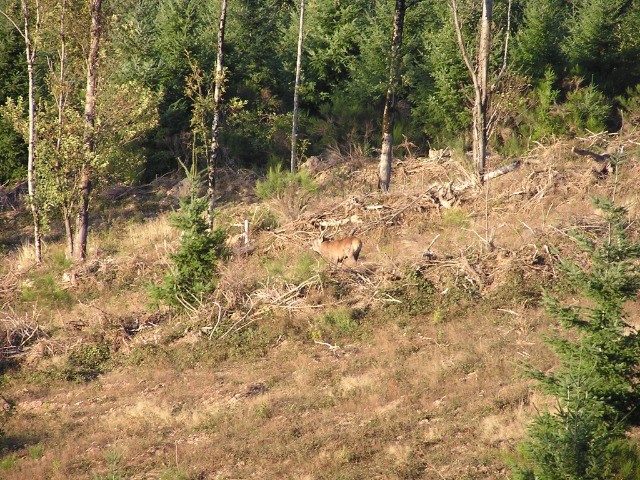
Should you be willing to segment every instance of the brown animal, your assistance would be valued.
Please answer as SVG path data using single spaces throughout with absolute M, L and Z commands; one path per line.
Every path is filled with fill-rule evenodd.
M 331 241 L 327 241 L 322 238 L 314 240 L 311 249 L 318 253 L 325 259 L 335 263 L 341 263 L 345 260 L 354 264 L 357 262 L 362 246 L 362 241 L 356 237 L 351 236 L 340 240 Z

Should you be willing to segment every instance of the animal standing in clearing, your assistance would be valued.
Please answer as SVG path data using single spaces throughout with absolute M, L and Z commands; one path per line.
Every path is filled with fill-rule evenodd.
M 359 238 L 350 236 L 340 240 L 331 241 L 327 241 L 322 238 L 314 240 L 311 249 L 318 253 L 325 259 L 335 263 L 342 263 L 345 259 L 350 264 L 354 264 L 357 262 L 362 246 L 362 242 Z

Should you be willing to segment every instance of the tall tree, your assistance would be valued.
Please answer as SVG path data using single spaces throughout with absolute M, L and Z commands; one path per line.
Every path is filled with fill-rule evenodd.
M 34 242 L 35 258 L 38 263 L 42 262 L 41 228 L 41 218 L 38 204 L 36 200 L 35 167 L 36 132 L 35 74 L 35 65 L 38 52 L 41 21 L 41 8 L 40 1 L 36 0 L 31 9 L 27 0 L 21 0 L 21 9 L 23 29 L 4 11 L 0 11 L 4 17 L 12 23 L 22 36 L 25 44 L 25 52 L 28 75 L 28 165 L 27 169 L 28 179 L 28 189 L 29 201 L 33 219 L 34 233 Z M 34 20 L 33 29 L 31 23 L 32 18 Z
M 483 183 L 486 166 L 486 154 L 489 126 L 487 119 L 492 92 L 506 70 L 508 44 L 510 24 L 510 13 L 511 1 L 509 0 L 509 6 L 507 16 L 507 26 L 505 34 L 505 43 L 503 55 L 503 63 L 494 85 L 489 85 L 489 67 L 492 44 L 491 31 L 493 12 L 493 0 L 483 0 L 480 26 L 479 41 L 475 65 L 473 65 L 469 56 L 462 33 L 462 27 L 458 15 L 458 9 L 457 0 L 451 0 L 451 7 L 459 48 L 465 64 L 470 74 L 474 89 L 473 118 L 473 156 L 479 182 Z
M 100 44 L 102 33 L 102 0 L 89 0 L 89 6 L 91 22 L 89 36 L 89 50 L 87 60 L 87 77 L 85 97 L 85 125 L 84 142 L 86 151 L 80 174 L 81 190 L 76 226 L 76 247 L 74 255 L 77 260 L 85 261 L 87 253 L 87 241 L 89 221 L 89 205 L 92 183 L 92 170 L 91 165 L 96 150 L 95 131 L 95 110 L 97 91 L 98 74 L 97 70 L 98 64 Z
M 299 90 L 300 86 L 301 78 L 302 49 L 303 43 L 304 21 L 304 12 L 305 0 L 300 0 L 300 16 L 296 66 L 296 72 L 294 88 L 293 113 L 291 146 L 291 173 L 295 173 L 297 168 L 297 151 L 298 129 Z
M 67 0 L 61 0 L 60 6 L 59 39 L 58 59 L 59 63 L 57 73 L 53 64 L 50 62 L 51 76 L 55 87 L 51 89 L 55 100 L 57 112 L 57 124 L 55 145 L 56 161 L 54 167 L 57 172 L 63 168 L 62 161 L 63 140 L 65 133 L 65 112 L 70 91 L 67 76 L 67 11 Z M 65 228 L 68 258 L 72 258 L 74 254 L 74 245 L 72 219 L 73 204 L 72 195 L 67 195 L 68 201 L 62 201 L 60 207 Z
M 213 227 L 214 213 L 214 193 L 216 177 L 216 170 L 220 157 L 220 152 L 219 131 L 221 111 L 222 97 L 224 86 L 223 53 L 223 46 L 226 20 L 227 4 L 227 0 L 222 0 L 218 32 L 217 53 L 216 60 L 215 81 L 212 132 L 212 141 L 211 152 L 208 161 L 207 171 L 208 185 L 207 191 L 209 216 L 210 226 Z
M 391 167 L 393 152 L 393 130 L 394 126 L 397 91 L 399 86 L 399 53 L 402 43 L 404 25 L 404 21 L 407 5 L 405 0 L 396 0 L 389 66 L 389 78 L 384 109 L 382 125 L 382 145 L 379 165 L 378 188 L 384 192 L 388 192 L 391 178 Z

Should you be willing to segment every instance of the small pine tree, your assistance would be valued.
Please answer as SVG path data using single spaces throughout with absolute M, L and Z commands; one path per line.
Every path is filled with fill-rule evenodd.
M 181 209 L 170 218 L 171 224 L 182 232 L 181 243 L 176 253 L 170 255 L 170 259 L 173 263 L 171 270 L 165 277 L 162 285 L 153 287 L 152 295 L 155 299 L 175 307 L 182 307 L 186 304 L 190 304 L 202 294 L 210 293 L 215 289 L 216 283 L 215 268 L 219 259 L 225 258 L 227 254 L 225 243 L 226 235 L 223 229 L 217 228 L 211 231 L 207 216 L 208 202 L 206 197 L 197 197 L 197 192 L 200 184 L 198 175 L 193 171 L 187 175 L 191 185 L 191 194 L 189 198 L 181 200 Z
M 600 236 L 593 238 L 580 234 L 573 235 L 584 251 L 590 255 L 592 266 L 585 270 L 569 260 L 562 263 L 568 282 L 582 292 L 589 306 L 564 306 L 555 298 L 544 296 L 547 311 L 560 321 L 567 334 L 553 337 L 547 341 L 560 359 L 559 367 L 553 373 L 531 372 L 543 391 L 557 400 L 557 411 L 540 413 L 528 430 L 530 439 L 521 445 L 523 464 L 516 467 L 516 479 L 640 479 L 640 458 L 625 437 L 625 432 L 636 415 L 635 408 L 640 398 L 639 380 L 640 342 L 638 331 L 627 323 L 623 305 L 640 291 L 640 274 L 637 268 L 640 257 L 640 244 L 628 237 L 627 210 L 608 200 L 596 199 L 593 203 L 605 213 L 606 225 Z

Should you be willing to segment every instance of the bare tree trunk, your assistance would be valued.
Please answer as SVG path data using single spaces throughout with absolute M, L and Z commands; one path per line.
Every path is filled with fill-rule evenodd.
M 215 77 L 214 104 L 214 112 L 212 128 L 212 142 L 211 153 L 208 162 L 208 183 L 207 194 L 209 206 L 209 218 L 210 224 L 213 228 L 214 210 L 214 195 L 217 165 L 220 157 L 219 131 L 220 121 L 220 114 L 224 84 L 223 57 L 223 47 L 225 26 L 226 22 L 227 0 L 222 0 L 219 24 L 216 66 Z
M 303 40 L 304 14 L 305 0 L 300 0 L 300 17 L 298 43 L 295 84 L 294 89 L 293 116 L 292 127 L 292 132 L 291 167 L 291 173 L 295 173 L 297 169 L 297 151 L 298 129 L 299 92 L 301 77 L 301 70 L 302 52 Z
M 97 83 L 97 69 L 100 40 L 102 29 L 102 17 L 101 12 L 102 0 L 89 0 L 91 18 L 90 37 L 90 48 L 87 61 L 87 84 L 85 98 L 85 135 L 84 140 L 86 152 L 80 175 L 81 188 L 76 225 L 76 248 L 74 253 L 76 260 L 82 261 L 86 260 L 87 250 L 87 241 L 89 221 L 89 203 L 91 191 L 91 165 L 95 151 L 95 138 L 94 134 L 95 120 L 95 111 Z
M 480 33 L 480 39 L 477 60 L 478 71 L 472 66 L 463 40 L 461 27 L 458 17 L 458 10 L 456 0 L 450 0 L 459 47 L 465 63 L 470 73 L 474 88 L 473 125 L 473 156 L 477 171 L 477 181 L 483 184 L 486 167 L 486 151 L 488 136 L 488 129 L 487 114 L 489 107 L 491 88 L 488 83 L 489 58 L 491 49 L 491 27 L 493 0 L 483 0 L 483 8 Z M 505 42 L 505 62 L 499 76 L 503 75 L 506 64 L 506 47 L 508 39 L 508 30 Z
M 28 75 L 28 99 L 29 107 L 28 120 L 29 124 L 28 129 L 28 192 L 33 219 L 34 231 L 34 242 L 35 256 L 37 263 L 42 263 L 41 221 L 40 214 L 37 202 L 35 198 L 36 189 L 35 180 L 35 146 L 36 138 L 35 99 L 34 66 L 37 53 L 37 48 L 33 43 L 33 39 L 30 28 L 28 7 L 26 0 L 22 0 L 21 4 L 24 23 L 24 31 L 25 47 Z M 38 33 L 40 17 L 40 5 L 38 0 L 36 3 L 36 34 Z
M 37 43 L 33 40 L 39 36 L 41 17 L 40 0 L 35 0 L 35 35 L 32 34 L 27 0 L 21 0 L 21 8 L 22 20 L 24 25 L 23 30 L 4 10 L 0 10 L 0 14 L 6 18 L 21 35 L 25 43 L 25 52 L 28 76 L 28 176 L 28 192 L 30 207 L 32 213 L 34 229 L 34 245 L 36 263 L 42 263 L 41 216 L 36 198 L 35 161 L 36 125 L 35 92 L 35 62 L 37 54 Z
M 478 56 L 478 66 L 479 70 L 478 81 L 479 92 L 476 93 L 476 103 L 474 117 L 474 154 L 478 176 L 481 183 L 483 182 L 484 175 L 486 168 L 487 126 L 487 116 L 489 105 L 489 88 L 488 81 L 489 59 L 491 47 L 491 27 L 493 0 L 483 0 L 483 8 L 481 24 L 480 40 Z
M 396 0 L 389 69 L 389 79 L 383 115 L 381 152 L 379 166 L 379 171 L 378 188 L 384 192 L 388 192 L 390 184 L 391 174 L 391 168 L 393 153 L 393 133 L 395 118 L 396 98 L 399 85 L 399 52 L 402 44 L 404 21 L 406 10 L 406 5 L 405 0 Z

